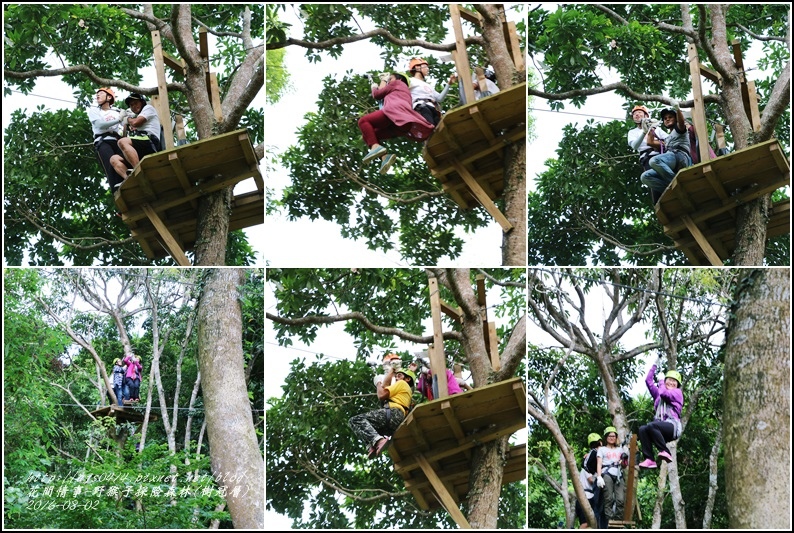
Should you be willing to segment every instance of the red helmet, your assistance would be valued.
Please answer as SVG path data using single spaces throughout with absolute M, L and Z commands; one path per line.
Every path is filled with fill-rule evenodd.
M 648 108 L 646 106 L 638 105 L 637 105 L 632 108 L 631 112 L 632 116 L 634 112 L 638 110 L 642 110 L 645 114 L 648 118 L 650 115 Z
M 410 71 L 414 71 L 417 66 L 425 65 L 429 64 L 424 59 L 418 58 L 412 58 L 409 63 L 409 69 Z
M 97 92 L 98 92 L 102 91 L 106 93 L 112 98 L 112 102 L 110 103 L 115 103 L 115 101 L 116 97 L 114 92 L 111 88 L 102 87 L 97 90 Z

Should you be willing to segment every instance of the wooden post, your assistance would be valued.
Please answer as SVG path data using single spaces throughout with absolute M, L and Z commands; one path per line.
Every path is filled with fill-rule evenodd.
M 700 64 L 696 47 L 692 42 L 688 46 L 688 60 L 689 64 L 693 90 L 694 108 L 692 114 L 693 123 L 696 135 L 699 140 L 699 151 L 701 162 L 705 162 L 710 160 L 708 137 L 705 115 L 705 108 L 702 91 L 700 68 Z
M 470 525 L 463 514 L 457 506 L 449 492 L 421 452 L 416 457 L 417 463 L 420 467 L 430 483 L 433 487 L 442 505 L 447 511 L 460 528 L 471 529 Z
M 456 66 L 456 70 L 458 77 L 458 83 L 462 84 L 464 96 L 467 103 L 471 103 L 475 102 L 475 98 L 473 88 L 471 81 L 471 73 L 461 21 L 460 12 L 460 7 L 456 4 L 450 4 L 450 12 L 456 43 L 456 49 L 453 55 L 453 60 Z
M 156 108 L 161 125 L 163 129 L 165 148 L 169 149 L 174 147 L 173 132 L 170 114 L 167 85 L 164 68 L 164 57 L 161 38 L 158 30 L 151 31 L 155 64 L 158 86 L 158 96 Z
M 441 307 L 438 280 L 433 277 L 429 279 L 429 290 L 434 342 L 429 351 L 430 366 L 431 372 L 437 381 L 439 398 L 449 397 L 446 370 L 446 360 L 444 350 L 441 317 Z

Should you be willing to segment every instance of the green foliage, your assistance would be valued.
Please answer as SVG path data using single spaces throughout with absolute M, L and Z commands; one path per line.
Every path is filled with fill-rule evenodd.
M 284 64 L 284 57 L 286 49 L 267 50 L 266 63 L 266 99 L 267 103 L 272 104 L 278 101 L 284 94 L 292 89 L 289 72 Z

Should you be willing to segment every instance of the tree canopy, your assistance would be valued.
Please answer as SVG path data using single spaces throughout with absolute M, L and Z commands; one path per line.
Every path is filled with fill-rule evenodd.
M 686 43 L 695 43 L 701 62 L 720 73 L 724 82 L 719 86 L 704 83 L 706 113 L 710 126 L 725 124 L 728 147 L 737 150 L 774 137 L 780 141 L 788 155 L 790 148 L 790 46 L 789 7 L 782 4 L 709 6 L 684 4 L 627 5 L 567 4 L 548 11 L 541 6 L 529 11 L 529 24 L 535 29 L 527 45 L 532 64 L 539 70 L 539 82 L 529 89 L 530 95 L 548 100 L 552 109 L 562 109 L 567 103 L 580 107 L 589 96 L 612 92 L 623 98 L 626 113 L 636 104 L 645 104 L 653 110 L 680 102 L 685 109 L 693 107 Z M 529 194 L 529 264 L 584 265 L 651 264 L 685 265 L 685 257 L 664 234 L 652 208 L 647 188 L 638 181 L 643 169 L 627 145 L 626 134 L 635 125 L 629 120 L 567 128 L 554 159 L 549 161 L 548 170 L 537 177 L 535 190 Z M 767 240 L 749 237 L 766 234 L 765 216 L 770 202 L 768 195 L 739 208 L 737 219 L 737 248 L 728 265 L 789 265 L 789 236 Z M 754 70 L 764 69 L 767 77 L 755 79 L 761 114 L 761 130 L 753 133 L 742 104 L 739 71 L 728 44 L 737 38 L 745 56 L 752 45 L 759 57 L 756 63 L 744 62 L 750 79 L 756 78 Z M 787 188 L 776 191 L 772 200 L 788 198 Z
M 386 250 L 397 249 L 402 257 L 414 264 L 436 264 L 440 258 L 456 258 L 462 253 L 465 239 L 460 236 L 484 227 L 492 220 L 483 209 L 462 210 L 442 192 L 441 184 L 431 176 L 417 144 L 404 138 L 389 140 L 389 149 L 398 157 L 398 163 L 389 174 L 379 175 L 377 166 L 362 168 L 360 161 L 366 150 L 356 123 L 360 117 L 378 108 L 371 96 L 368 75 L 384 71 L 405 71 L 409 57 L 425 57 L 432 68 L 434 83 L 443 83 L 454 70 L 454 64 L 441 62 L 432 52 L 454 51 L 455 43 L 448 26 L 450 16 L 448 6 L 441 4 L 323 5 L 301 5 L 298 14 L 300 27 L 285 22 L 279 6 L 268 6 L 267 29 L 267 50 L 302 48 L 312 63 L 339 57 L 344 48 L 362 40 L 368 40 L 379 48 L 382 63 L 375 72 L 364 72 L 352 65 L 344 65 L 338 74 L 324 78 L 322 92 L 315 97 L 317 110 L 305 115 L 305 122 L 298 133 L 298 142 L 274 158 L 288 172 L 291 182 L 281 197 L 272 201 L 291 219 L 327 220 L 339 225 L 342 238 L 363 240 L 370 249 Z M 508 160 L 522 164 L 505 172 L 506 183 L 516 190 L 507 194 L 502 207 L 518 229 L 503 238 L 503 265 L 524 265 L 525 172 L 522 167 L 526 152 L 524 142 L 509 148 Z M 486 35 L 485 31 L 471 28 L 466 23 L 467 49 L 471 64 L 505 64 L 504 39 Z M 525 73 L 513 70 L 498 73 L 502 88 L 524 81 Z M 475 6 L 485 21 L 493 23 L 498 14 L 494 5 Z M 459 104 L 455 86 L 442 104 L 448 109 Z M 522 20 L 516 24 L 523 47 L 525 26 Z
M 57 77 L 73 89 L 74 105 L 53 111 L 43 107 L 15 110 L 4 133 L 4 258 L 10 265 L 152 265 L 121 220 L 92 146 L 92 134 L 86 111 L 98 87 L 112 87 L 122 99 L 121 91 L 157 95 L 157 86 L 144 86 L 144 70 L 154 64 L 151 30 L 160 30 L 164 51 L 186 62 L 185 74 L 167 75 L 170 109 L 185 116 L 187 139 L 192 141 L 241 128 L 248 128 L 258 158 L 264 157 L 263 132 L 263 109 L 253 104 L 264 83 L 264 13 L 261 5 L 145 5 L 134 7 L 107 5 L 16 4 L 4 6 L 4 94 L 16 91 L 27 94 L 34 90 L 46 93 L 48 78 Z M 223 206 L 232 191 L 226 190 L 202 198 L 206 210 L 200 217 L 196 262 L 203 265 L 248 264 L 254 260 L 252 248 L 242 230 L 227 236 L 228 214 Z M 197 44 L 199 28 L 206 28 L 216 44 L 211 51 L 210 68 L 217 74 L 224 120 L 218 122 L 212 112 Z M 215 211 L 224 213 L 209 225 Z M 156 264 L 173 264 L 168 259 Z

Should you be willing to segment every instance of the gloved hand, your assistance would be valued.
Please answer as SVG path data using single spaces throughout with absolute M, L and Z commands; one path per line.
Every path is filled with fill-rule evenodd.
M 599 475 L 597 478 L 597 485 L 599 488 L 603 488 L 605 485 L 605 483 L 603 477 Z
M 650 128 L 650 118 L 647 118 L 647 117 L 642 119 L 641 125 L 643 132 L 647 134 L 649 132 Z
M 119 113 L 119 117 L 121 121 L 122 120 L 127 116 L 129 112 L 125 109 L 121 109 Z
M 377 84 L 373 83 L 372 85 L 371 83 L 371 89 L 377 89 L 379 86 Z
M 389 73 L 380 73 L 379 76 L 380 81 L 384 82 L 388 82 L 390 75 Z
M 655 367 L 656 365 L 657 369 L 660 369 L 663 361 L 661 355 L 659 355 L 656 360 L 655 363 Z

